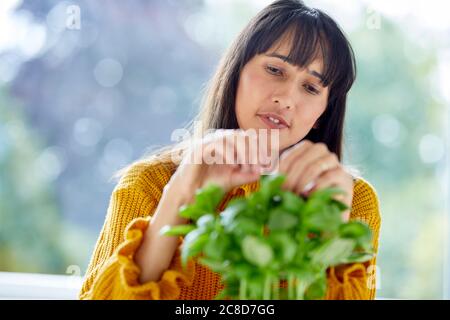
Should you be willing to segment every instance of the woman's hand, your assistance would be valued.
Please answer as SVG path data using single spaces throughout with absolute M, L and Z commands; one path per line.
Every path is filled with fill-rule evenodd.
M 237 186 L 258 180 L 263 166 L 257 163 L 261 160 L 258 156 L 258 148 L 257 144 L 251 142 L 250 135 L 246 132 L 242 130 L 226 129 L 220 129 L 209 134 L 192 144 L 185 154 L 179 166 L 169 182 L 167 187 L 175 191 L 176 194 L 181 195 L 189 202 L 193 200 L 196 190 L 203 187 L 209 183 L 213 183 L 221 187 L 226 192 Z M 257 161 L 250 164 L 250 156 Z
M 311 193 L 317 190 L 329 187 L 337 187 L 345 191 L 347 194 L 339 194 L 334 196 L 334 199 L 342 202 L 351 208 L 353 196 L 353 189 L 354 185 L 352 176 L 344 170 L 336 154 L 329 151 L 327 145 L 323 143 L 314 143 L 308 140 L 304 140 L 281 154 L 278 165 L 278 171 L 286 175 L 286 179 L 282 186 L 283 190 L 289 190 L 299 195 L 307 196 Z M 348 221 L 350 217 L 350 209 L 343 212 L 342 217 L 344 221 Z
M 194 199 L 196 190 L 203 187 L 209 183 L 214 183 L 223 188 L 227 193 L 232 187 L 258 180 L 261 167 L 257 164 L 252 164 L 245 155 L 251 154 L 253 158 L 257 155 L 257 145 L 250 143 L 249 135 L 241 130 L 233 130 L 220 130 L 208 135 L 192 144 L 185 154 L 179 166 L 166 185 L 151 222 L 145 233 L 144 239 L 136 254 L 135 260 L 141 269 L 140 282 L 155 281 L 161 278 L 162 273 L 169 267 L 178 243 L 178 237 L 161 236 L 160 231 L 163 226 L 185 224 L 189 222 L 187 218 L 179 217 L 179 208 L 183 205 L 191 203 Z M 238 143 L 240 137 L 246 143 Z M 230 154 L 235 159 L 228 159 Z

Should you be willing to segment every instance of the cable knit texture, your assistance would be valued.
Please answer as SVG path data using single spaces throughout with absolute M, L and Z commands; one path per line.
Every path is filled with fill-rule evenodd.
M 80 299 L 143 299 L 151 300 L 168 299 L 209 300 L 214 298 L 223 287 L 220 281 L 220 275 L 198 263 L 195 258 L 189 259 L 185 270 L 181 265 L 180 255 L 184 237 L 179 237 L 178 245 L 170 265 L 158 281 L 139 282 L 140 269 L 134 260 L 134 254 L 139 247 L 146 229 L 161 197 L 163 189 L 176 169 L 175 165 L 169 163 L 153 165 L 140 160 L 134 164 L 121 179 L 112 193 L 105 221 L 96 244 L 79 296 Z M 375 291 L 376 257 L 365 263 L 357 263 L 337 266 L 327 269 L 327 286 L 326 299 L 375 299 Z M 381 220 L 379 211 L 378 198 L 373 186 L 361 177 L 357 177 L 354 186 L 354 194 L 350 219 L 365 221 L 373 231 L 373 245 L 377 252 Z M 247 195 L 259 189 L 259 180 L 235 188 L 228 192 L 220 204 L 218 209 L 223 210 L 231 199 Z M 286 287 L 286 281 L 281 281 L 280 287 Z

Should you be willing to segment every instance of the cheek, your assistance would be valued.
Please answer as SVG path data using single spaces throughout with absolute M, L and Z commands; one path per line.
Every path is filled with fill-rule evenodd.
M 326 95 L 322 95 L 321 97 L 315 97 L 309 96 L 305 97 L 304 103 L 303 104 L 304 108 L 300 111 L 305 115 L 304 119 L 310 122 L 315 122 L 323 113 L 326 109 L 328 100 Z
M 310 121 L 315 122 L 323 113 L 326 109 L 326 103 L 318 102 L 314 103 L 316 104 L 311 104 L 311 110 L 309 113 L 309 115 Z
M 303 102 L 302 107 L 297 110 L 295 117 L 297 120 L 295 123 L 295 128 L 294 130 L 297 135 L 303 136 L 307 134 L 312 128 L 316 122 L 326 109 L 327 103 L 327 99 L 314 100 L 314 99 L 309 100 L 305 99 L 304 104 Z
M 236 111 L 237 117 L 239 122 L 244 122 L 246 119 L 246 117 L 250 117 L 257 113 L 258 109 L 263 105 L 264 98 L 263 93 L 267 91 L 265 82 L 263 78 L 252 70 L 246 70 L 242 72 L 239 82 L 236 97 Z

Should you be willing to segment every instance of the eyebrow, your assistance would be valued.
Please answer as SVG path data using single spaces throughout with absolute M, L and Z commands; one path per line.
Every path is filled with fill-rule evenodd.
M 293 60 L 286 56 L 275 53 L 270 53 L 272 54 L 264 54 L 269 57 L 273 57 L 278 58 L 294 66 L 295 66 L 295 62 L 294 64 Z M 320 73 L 314 70 L 311 70 L 307 69 L 308 73 L 314 76 L 319 79 L 323 82 L 324 76 Z

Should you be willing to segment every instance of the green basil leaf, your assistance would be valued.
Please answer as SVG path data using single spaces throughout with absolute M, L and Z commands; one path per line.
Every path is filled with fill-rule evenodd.
M 372 231 L 367 224 L 359 221 L 351 221 L 341 225 L 339 229 L 339 233 L 342 238 L 350 238 L 356 240 L 356 247 L 364 251 L 371 251 L 372 245 Z
M 253 271 L 254 267 L 245 262 L 238 262 L 240 263 L 235 263 L 235 265 L 233 265 L 233 270 L 235 274 L 238 278 L 249 278 L 251 275 Z
M 270 230 L 287 230 L 296 226 L 299 222 L 299 221 L 298 217 L 281 209 L 277 208 L 271 211 L 269 219 L 268 226 Z
M 214 228 L 215 216 L 212 214 L 206 214 L 202 216 L 197 220 L 197 227 L 205 230 L 211 230 Z
M 240 261 L 244 259 L 243 256 L 240 245 L 239 247 L 234 248 L 233 246 L 233 250 L 228 250 L 226 254 L 227 258 L 234 262 L 236 261 Z
M 206 256 L 217 260 L 224 260 L 225 254 L 230 245 L 231 241 L 229 237 L 226 235 L 213 231 L 210 235 L 209 239 L 207 243 L 204 248 L 204 252 Z
M 295 240 L 287 233 L 274 232 L 269 235 L 269 241 L 272 243 L 276 253 L 281 257 L 281 262 L 286 264 L 292 261 L 296 253 L 297 249 L 297 244 Z
M 281 185 L 282 185 L 286 178 L 284 174 L 276 173 L 274 174 L 266 175 L 262 175 L 261 178 L 260 191 L 263 196 L 267 199 L 270 199 L 276 192 L 280 190 Z
M 206 257 L 199 257 L 198 262 L 210 268 L 212 271 L 217 272 L 223 272 L 230 268 L 230 262 L 227 260 L 224 261 Z
M 222 199 L 224 195 L 224 190 L 219 186 L 212 183 L 208 183 L 205 187 L 196 190 L 195 195 L 195 202 L 197 207 L 202 209 L 207 212 L 215 212 Z
M 356 249 L 360 251 L 364 251 L 371 252 L 373 249 L 372 242 L 371 238 L 365 238 L 363 239 L 359 239 L 358 238 L 355 250 Z
M 308 198 L 303 208 L 303 214 L 304 216 L 308 216 L 313 214 L 319 211 L 323 211 L 327 207 L 326 202 L 325 202 L 319 198 Z
M 240 213 L 241 213 L 247 210 L 248 202 L 249 201 L 245 198 L 234 198 L 230 200 L 227 205 L 227 208 L 234 208 Z
M 308 214 L 304 219 L 304 223 L 306 227 L 309 231 L 315 232 L 328 231 L 333 233 L 338 231 L 338 229 L 342 222 L 340 213 L 336 207 L 322 206 L 315 211 Z
M 232 206 L 228 206 L 225 210 L 220 213 L 220 217 L 221 223 L 225 230 L 230 231 L 231 226 L 234 222 L 236 218 L 236 216 L 240 213 L 242 209 L 242 205 L 237 204 Z
M 342 265 L 343 264 L 354 263 L 362 263 L 371 260 L 374 256 L 374 254 L 370 253 L 352 253 L 351 255 L 341 260 Z
M 199 229 L 195 229 L 186 235 L 183 242 L 181 255 L 182 265 L 186 266 L 188 258 L 196 255 L 202 251 L 204 246 L 208 241 L 209 238 L 207 233 Z
M 251 263 L 259 267 L 264 267 L 268 265 L 272 261 L 273 257 L 273 251 L 271 247 L 266 243 L 262 240 L 252 235 L 248 235 L 243 239 L 242 244 L 242 251 L 245 259 Z
M 315 191 L 310 194 L 308 198 L 311 199 L 319 199 L 323 202 L 329 202 L 331 201 L 333 196 L 339 194 L 346 194 L 346 192 L 340 188 L 334 187 L 327 187 L 329 188 L 320 189 Z
M 262 193 L 258 191 L 259 192 L 255 192 L 250 195 L 249 196 L 247 202 L 248 209 L 248 213 L 253 216 L 259 216 L 261 212 L 265 212 L 267 210 L 269 203 L 268 198 L 264 197 Z
M 340 262 L 351 254 L 355 246 L 354 240 L 348 239 L 335 238 L 327 241 L 323 244 L 311 252 L 310 253 L 312 263 L 321 265 L 326 266 L 333 266 L 339 264 Z
M 226 287 L 224 288 L 220 291 L 218 295 L 215 296 L 213 300 L 223 300 L 229 297 L 230 295 L 230 293 Z
M 337 206 L 338 210 L 340 211 L 344 211 L 348 209 L 349 209 L 351 208 L 342 202 L 335 199 L 332 199 L 330 203 L 333 205 Z
M 246 217 L 240 217 L 235 219 L 232 224 L 228 226 L 227 231 L 234 234 L 236 236 L 241 239 L 242 239 L 247 235 L 256 235 L 261 234 L 263 226 L 256 221 Z
M 181 217 L 188 218 L 194 221 L 195 221 L 201 216 L 206 213 L 205 212 L 205 211 L 199 208 L 194 204 L 190 205 L 184 205 L 179 208 L 179 214 Z
M 302 209 L 303 206 L 305 202 L 302 198 L 295 194 L 291 192 L 287 191 L 282 193 L 282 200 L 283 198 L 282 204 L 282 208 L 288 211 L 295 213 L 299 213 Z
M 322 276 L 317 279 L 311 284 L 308 287 L 305 292 L 305 299 L 308 300 L 314 300 L 321 299 L 325 296 L 326 292 L 327 285 L 326 276 Z
M 160 234 L 163 235 L 170 236 L 185 235 L 192 231 L 196 228 L 194 225 L 190 224 L 182 224 L 184 225 L 179 225 L 173 226 L 167 225 L 163 226 L 160 230 Z
M 371 234 L 371 231 L 369 227 L 365 224 L 361 222 L 357 221 L 351 221 L 341 225 L 339 228 L 339 233 L 341 237 L 346 238 L 356 239 L 363 238 L 370 238 Z

